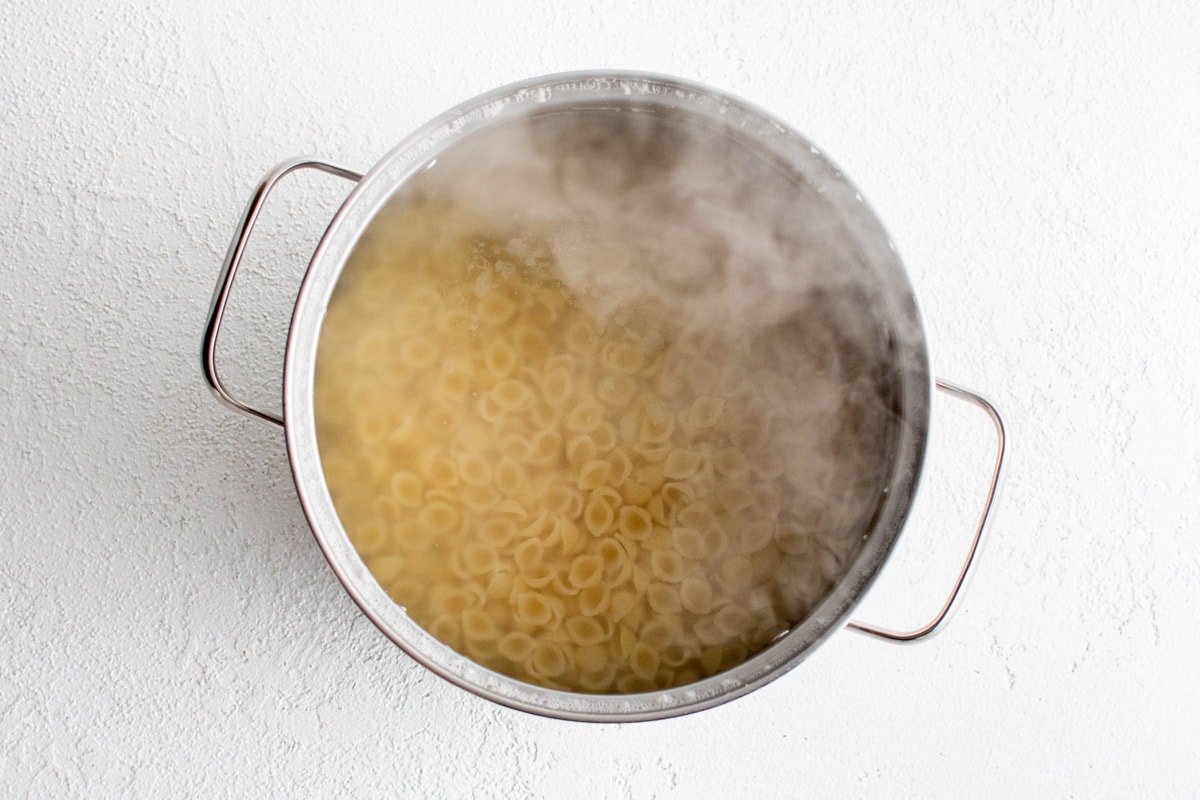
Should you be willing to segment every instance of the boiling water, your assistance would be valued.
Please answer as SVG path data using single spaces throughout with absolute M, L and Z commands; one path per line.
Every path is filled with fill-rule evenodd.
M 409 182 L 374 219 L 353 251 L 331 299 L 318 350 L 315 396 L 318 442 L 329 489 L 345 529 L 379 584 L 427 631 L 484 666 L 533 684 L 584 692 L 637 692 L 684 685 L 737 665 L 801 619 L 847 570 L 880 504 L 894 429 L 881 329 L 870 306 L 870 284 L 820 194 L 738 135 L 690 119 L 595 107 L 500 122 L 455 144 Z

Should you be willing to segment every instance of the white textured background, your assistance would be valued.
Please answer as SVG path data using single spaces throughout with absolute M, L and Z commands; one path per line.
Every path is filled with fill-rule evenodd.
M 1194 797 L 1200 794 L 1200 547 L 1200 357 L 1200 14 L 1195 3 L 1023 2 L 985 4 L 796 2 L 519 3 L 151 2 L 120 6 L 0 0 L 0 712 L 0 797 L 220 796 L 563 797 Z M 419 123 L 478 92 L 530 75 L 583 67 L 622 67 L 679 74 L 736 92 L 796 125 L 849 171 L 893 234 L 923 302 L 938 373 L 988 392 L 1008 415 L 1014 447 L 1001 515 L 963 608 L 942 636 L 902 649 L 841 632 L 788 676 L 732 704 L 675 721 L 594 727 L 539 719 L 485 703 L 421 670 L 360 616 L 320 556 L 295 499 L 279 430 L 221 408 L 202 386 L 198 355 L 201 329 L 221 256 L 251 186 L 277 160 L 311 151 L 365 169 Z M 900 553 L 861 613 L 881 621 L 916 621 L 938 603 L 982 493 L 990 431 L 971 409 L 942 400 L 926 480 Z M 236 295 L 224 355 L 230 381 L 268 406 L 275 400 L 290 301 L 308 253 L 347 186 L 305 175 L 280 191 Z

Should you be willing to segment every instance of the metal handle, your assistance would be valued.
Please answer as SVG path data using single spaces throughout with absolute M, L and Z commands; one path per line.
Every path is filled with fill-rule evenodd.
M 996 429 L 998 444 L 994 468 L 986 499 L 965 561 L 949 596 L 934 619 L 922 627 L 906 632 L 898 632 L 855 621 L 848 622 L 847 627 L 858 632 L 896 643 L 909 643 L 919 641 L 939 630 L 954 608 L 973 565 L 985 532 L 998 490 L 1006 443 L 1006 435 L 1003 420 L 994 405 L 978 393 L 939 379 L 935 386 L 940 390 L 960 399 L 969 401 L 988 414 Z
M 218 399 L 229 407 L 283 427 L 283 419 L 275 414 L 257 409 L 235 398 L 227 389 L 220 378 L 216 361 L 216 345 L 233 282 L 239 268 L 253 228 L 269 194 L 283 177 L 297 170 L 311 168 L 356 182 L 362 179 L 362 174 L 310 157 L 303 157 L 281 163 L 264 177 L 250 200 L 228 250 L 214 293 L 203 338 L 202 353 L 203 370 L 206 381 Z

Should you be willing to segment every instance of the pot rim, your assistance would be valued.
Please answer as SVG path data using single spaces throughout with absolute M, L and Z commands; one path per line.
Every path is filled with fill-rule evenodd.
M 480 697 L 522 711 L 574 721 L 621 722 L 658 719 L 696 712 L 738 698 L 791 670 L 844 623 L 882 569 L 907 518 L 923 467 L 933 381 L 924 329 L 916 298 L 895 248 L 878 219 L 845 175 L 805 137 L 763 110 L 732 95 L 695 82 L 651 73 L 606 70 L 558 73 L 511 83 L 459 104 L 415 130 L 372 167 L 338 209 L 317 246 L 300 287 L 287 338 L 283 382 L 283 414 L 288 456 L 300 502 L 315 538 L 339 581 L 364 614 L 406 654 L 439 676 Z M 468 133 L 545 104 L 605 101 L 638 101 L 737 119 L 741 128 L 785 158 L 796 170 L 842 198 L 837 206 L 868 250 L 890 316 L 892 357 L 899 365 L 901 410 L 889 483 L 865 543 L 839 582 L 801 622 L 762 651 L 736 667 L 684 687 L 632 695 L 598 695 L 545 689 L 489 670 L 438 641 L 415 623 L 377 584 L 351 544 L 335 510 L 324 479 L 316 439 L 312 394 L 314 366 L 320 332 L 331 292 L 358 237 L 393 192 L 440 151 Z

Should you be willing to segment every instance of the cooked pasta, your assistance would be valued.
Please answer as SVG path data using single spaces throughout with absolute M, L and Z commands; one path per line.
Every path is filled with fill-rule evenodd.
M 432 636 L 492 669 L 530 683 L 582 692 L 635 692 L 686 684 L 734 667 L 806 617 L 850 566 L 883 488 L 891 420 L 870 349 L 802 298 L 793 300 L 808 311 L 761 322 L 726 296 L 699 318 L 687 290 L 678 302 L 645 274 L 688 275 L 697 250 L 675 257 L 671 241 L 655 249 L 590 243 L 567 212 L 492 213 L 481 190 L 439 160 L 381 212 L 355 248 L 331 299 L 318 353 L 314 393 L 318 439 L 327 482 L 343 526 L 381 588 Z M 571 168 L 553 178 L 573 186 Z

